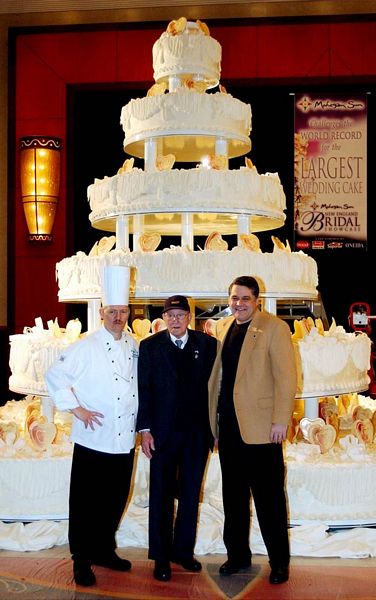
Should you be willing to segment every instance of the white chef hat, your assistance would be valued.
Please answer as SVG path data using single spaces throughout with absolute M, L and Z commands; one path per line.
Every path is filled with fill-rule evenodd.
M 105 266 L 103 270 L 102 281 L 102 306 L 117 305 L 128 305 L 129 299 L 130 273 L 130 267 L 126 266 L 117 265 L 115 266 Z

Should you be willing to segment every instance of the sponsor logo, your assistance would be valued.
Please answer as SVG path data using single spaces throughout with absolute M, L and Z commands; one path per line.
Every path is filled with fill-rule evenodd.
M 310 242 L 305 240 L 300 240 L 296 242 L 296 248 L 301 249 L 306 249 L 310 248 Z
M 365 243 L 361 242 L 346 242 L 345 244 L 345 248 L 361 248 L 361 249 L 365 248 Z
M 343 243 L 341 242 L 336 242 L 332 241 L 334 242 L 329 242 L 327 245 L 328 248 L 333 249 L 341 248 L 343 247 Z
M 315 240 L 316 241 L 312 241 L 312 249 L 325 249 L 325 241 Z

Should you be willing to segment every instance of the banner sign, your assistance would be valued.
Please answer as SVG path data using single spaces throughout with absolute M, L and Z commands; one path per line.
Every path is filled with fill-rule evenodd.
M 366 94 L 351 96 L 332 94 L 300 94 L 295 96 L 294 163 L 294 241 L 296 250 L 335 250 L 346 248 L 365 250 L 367 246 L 367 102 Z

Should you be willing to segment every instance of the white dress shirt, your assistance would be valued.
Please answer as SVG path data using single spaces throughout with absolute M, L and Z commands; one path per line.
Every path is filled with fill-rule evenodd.
M 78 406 L 103 413 L 104 418 L 100 418 L 102 426 L 94 424 L 94 431 L 89 427 L 85 428 L 84 422 L 73 416 L 71 440 L 89 448 L 108 453 L 128 453 L 135 445 L 138 398 L 137 379 L 138 345 L 133 337 L 123 332 L 121 339 L 117 341 L 103 326 L 66 349 L 46 374 L 46 381 L 49 392 L 58 410 L 70 410 Z
M 185 334 L 180 338 L 175 337 L 171 332 L 170 334 L 170 338 L 171 340 L 175 345 L 176 341 L 177 340 L 183 341 L 182 342 L 181 349 L 183 349 L 187 342 L 189 337 L 188 330 L 186 330 Z

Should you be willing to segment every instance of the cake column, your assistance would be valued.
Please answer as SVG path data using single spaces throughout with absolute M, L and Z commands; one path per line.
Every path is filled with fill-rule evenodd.
M 87 320 L 88 332 L 95 331 L 93 330 L 98 329 L 101 324 L 101 321 L 99 311 L 101 307 L 101 299 L 90 299 L 88 301 L 87 316 Z
M 173 76 L 169 76 L 168 84 L 168 88 L 169 92 L 175 92 L 178 88 L 182 87 L 181 77 L 174 75 Z
M 277 314 L 277 302 L 276 298 L 274 298 L 266 297 L 264 300 L 264 309 L 268 312 L 272 314 Z
M 154 137 L 149 139 L 145 140 L 144 147 L 144 170 L 148 172 L 154 171 L 156 170 L 157 148 L 157 141 Z
M 116 249 L 129 249 L 129 217 L 122 215 L 117 217 L 116 222 Z
M 243 234 L 248 235 L 249 233 L 249 216 L 240 214 L 237 217 L 237 245 L 241 247 L 241 241 L 240 236 Z
M 140 237 L 143 233 L 144 223 L 144 215 L 134 215 L 133 218 L 133 249 L 134 251 L 139 249 L 139 241 Z
M 183 213 L 181 216 L 181 245 L 182 247 L 186 246 L 193 251 L 193 213 Z
M 304 399 L 304 416 L 309 419 L 314 419 L 318 418 L 319 412 L 319 399 L 316 397 L 310 397 Z
M 48 423 L 53 423 L 54 421 L 54 417 L 55 409 L 54 404 L 52 400 L 49 396 L 42 396 L 40 402 L 40 409 L 41 415 L 45 418 Z
M 227 169 L 228 167 L 228 142 L 226 139 L 222 138 L 217 138 L 215 141 L 215 152 L 216 156 L 222 156 L 226 157 L 227 161 Z

